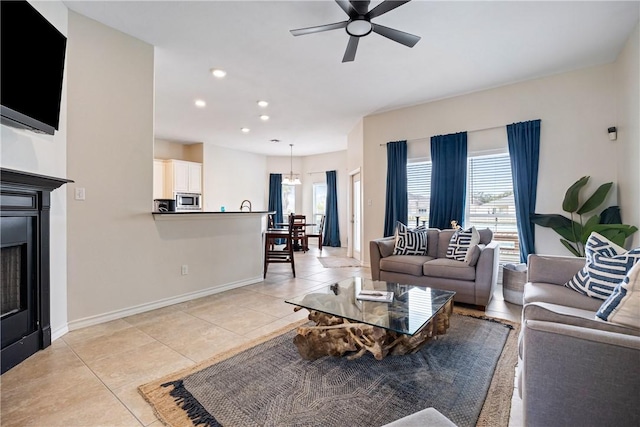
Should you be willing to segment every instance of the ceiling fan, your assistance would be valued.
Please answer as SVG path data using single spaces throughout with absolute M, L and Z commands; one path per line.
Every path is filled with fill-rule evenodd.
M 377 24 L 371 22 L 371 19 L 375 18 L 396 8 L 410 1 L 411 0 L 385 0 L 371 10 L 368 10 L 370 1 L 346 0 L 335 0 L 349 17 L 347 21 L 305 28 L 290 30 L 293 35 L 296 36 L 344 28 L 350 37 L 342 62 L 354 61 L 359 39 L 373 32 L 409 47 L 413 47 L 421 38 L 415 35 Z

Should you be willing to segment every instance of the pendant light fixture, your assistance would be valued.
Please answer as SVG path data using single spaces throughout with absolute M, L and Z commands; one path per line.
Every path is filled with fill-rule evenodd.
M 283 186 L 284 185 L 300 185 L 301 183 L 300 179 L 296 176 L 294 176 L 293 169 L 293 156 L 292 152 L 293 148 L 293 144 L 289 144 L 291 149 L 290 164 L 291 167 L 289 175 L 284 177 L 282 181 Z

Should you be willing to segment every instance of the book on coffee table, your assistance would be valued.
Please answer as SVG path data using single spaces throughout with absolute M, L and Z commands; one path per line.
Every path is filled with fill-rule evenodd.
M 363 300 L 381 302 L 385 302 L 389 303 L 393 301 L 394 293 L 389 291 L 366 290 L 362 290 L 358 293 L 357 298 L 359 300 Z

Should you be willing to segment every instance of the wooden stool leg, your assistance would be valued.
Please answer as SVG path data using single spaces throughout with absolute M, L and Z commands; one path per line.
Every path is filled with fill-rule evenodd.
M 293 241 L 291 241 L 289 247 L 289 252 L 292 269 L 293 276 L 295 279 L 296 275 L 295 270 L 294 253 L 293 246 Z
M 263 278 L 266 278 L 268 262 L 269 250 L 269 238 L 265 236 L 265 242 L 264 261 L 264 269 Z

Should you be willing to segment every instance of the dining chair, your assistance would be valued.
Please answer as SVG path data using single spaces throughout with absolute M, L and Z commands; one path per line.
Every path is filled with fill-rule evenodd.
M 289 220 L 289 224 L 287 228 L 268 228 L 265 232 L 264 270 L 263 278 L 266 278 L 269 263 L 290 263 L 292 269 L 293 277 L 296 277 L 295 271 L 294 250 L 293 252 L 294 235 L 293 216 L 290 216 Z M 285 243 L 284 249 L 277 249 L 274 244 L 276 239 L 284 239 Z
M 325 220 L 325 216 L 326 215 L 322 214 L 319 222 L 319 226 L 317 232 L 314 232 L 306 234 L 307 243 L 310 238 L 318 238 L 318 247 L 320 251 L 322 251 L 323 233 Z
M 276 229 L 275 222 L 275 214 L 271 213 L 267 215 L 267 231 L 271 229 Z M 270 249 L 273 250 L 276 243 L 276 239 L 268 239 Z
M 306 231 L 306 215 L 300 215 L 292 214 L 293 219 L 293 223 L 294 241 L 296 245 L 296 248 L 302 249 L 305 253 L 308 249 L 308 241 Z

